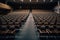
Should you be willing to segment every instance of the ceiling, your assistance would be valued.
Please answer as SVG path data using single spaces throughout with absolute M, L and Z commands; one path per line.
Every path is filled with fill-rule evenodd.
M 57 2 L 58 0 L 0 0 L 0 2 L 3 2 L 3 1 L 9 1 L 10 2 L 11 1 L 11 2 L 26 2 L 26 3 L 29 3 L 29 2 L 40 2 L 41 4 L 42 2 Z M 60 0 L 59 1 L 60 1 Z

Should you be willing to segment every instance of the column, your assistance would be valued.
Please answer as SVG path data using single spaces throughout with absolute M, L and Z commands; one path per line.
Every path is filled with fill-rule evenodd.
M 59 8 L 60 4 L 59 6 L 59 0 L 58 3 L 58 15 L 59 13 Z

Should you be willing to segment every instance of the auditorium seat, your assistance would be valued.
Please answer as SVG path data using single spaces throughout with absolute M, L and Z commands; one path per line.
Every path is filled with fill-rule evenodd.
M 26 12 L 22 13 L 10 13 L 6 15 L 0 15 L 0 32 L 1 36 L 3 34 L 13 34 L 17 33 L 18 30 L 22 27 L 23 23 L 25 23 L 28 17 L 28 13 L 24 13 Z
M 60 36 L 60 15 L 53 12 L 36 12 L 37 13 L 33 12 L 33 18 L 34 18 L 35 24 L 37 28 L 37 31 L 39 33 L 40 36 L 39 36 L 41 40 L 42 38 L 49 39 L 51 35 L 55 39 L 58 38 L 57 36 Z M 46 37 L 46 36 L 48 36 Z M 47 37 L 49 37 L 47 38 Z M 45 36 L 45 37 L 44 37 Z M 46 37 L 46 38 L 45 37 Z

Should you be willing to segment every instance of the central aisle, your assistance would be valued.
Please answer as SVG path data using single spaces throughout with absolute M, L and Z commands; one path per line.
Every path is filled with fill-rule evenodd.
M 17 40 L 38 40 L 37 30 L 34 24 L 34 20 L 31 12 L 25 24 L 21 30 L 20 34 L 19 32 L 18 34 L 18 38 L 15 39 Z

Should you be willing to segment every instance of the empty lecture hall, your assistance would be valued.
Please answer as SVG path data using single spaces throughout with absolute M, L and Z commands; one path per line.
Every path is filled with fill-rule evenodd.
M 60 40 L 60 0 L 0 0 L 0 40 Z

